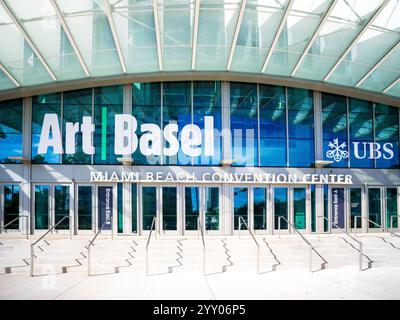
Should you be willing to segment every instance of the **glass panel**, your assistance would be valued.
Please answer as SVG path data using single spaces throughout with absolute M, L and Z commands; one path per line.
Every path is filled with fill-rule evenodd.
M 0 102 L 0 163 L 8 163 L 15 162 L 7 158 L 14 156 L 22 156 L 22 114 L 23 110 L 22 99 L 12 100 L 8 101 Z
M 92 221 L 93 217 L 92 212 L 93 212 L 92 205 L 92 186 L 78 186 L 78 230 L 92 230 Z
M 271 45 L 289 1 L 261 0 L 249 0 L 245 9 L 243 19 L 237 41 L 234 57 L 232 63 L 232 70 L 236 71 L 253 72 L 260 72 L 264 63 L 267 54 Z
M 328 185 L 324 185 L 324 218 L 325 216 L 324 223 L 324 232 L 328 232 L 329 230 L 329 187 Z
M 114 41 L 106 14 L 105 14 L 102 2 L 95 0 L 78 1 L 56 0 L 64 16 L 69 29 L 75 41 L 92 76 L 102 76 L 121 73 L 122 69 L 119 61 Z
M 48 229 L 49 227 L 49 185 L 35 185 L 35 196 L 34 200 L 35 210 L 35 229 Z
M 368 190 L 368 205 L 369 211 L 368 215 L 369 219 L 373 222 L 369 222 L 369 228 L 380 228 L 381 224 L 381 189 L 379 188 L 371 188 L 369 189 Z
M 375 142 L 379 144 L 380 148 L 381 156 L 376 161 L 376 168 L 399 168 L 399 150 L 398 146 L 400 146 L 399 142 L 399 115 L 398 108 L 390 107 L 386 105 L 380 104 L 375 104 L 374 112 L 375 136 Z M 385 148 L 389 148 L 393 151 L 393 156 L 390 160 L 391 154 L 386 151 Z
M 294 1 L 292 8 L 289 13 L 287 20 L 278 41 L 275 49 L 272 54 L 271 59 L 266 69 L 266 73 L 270 74 L 290 76 L 295 66 L 299 60 L 310 40 L 320 23 L 325 13 L 332 1 L 330 0 L 316 0 L 312 1 Z
M 54 199 L 55 208 L 54 206 L 55 224 L 56 224 L 60 221 L 65 217 L 70 215 L 69 212 L 70 207 L 69 204 L 69 186 L 56 185 L 54 188 Z M 70 224 L 71 222 L 69 218 L 65 219 L 61 223 L 56 229 L 69 229 Z
M 285 89 L 282 87 L 267 85 L 259 85 L 259 97 L 260 101 L 259 105 L 260 123 L 260 166 L 279 166 L 283 167 L 287 165 L 287 143 L 286 120 L 286 108 Z
M 316 222 L 317 218 L 316 211 L 316 196 L 315 185 L 311 185 L 311 232 L 316 232 Z
M 286 188 L 274 188 L 274 226 L 275 230 L 279 230 L 279 220 L 281 229 L 288 229 L 288 224 L 286 220 L 288 220 L 288 189 Z M 284 217 L 285 219 L 281 218 L 279 217 Z
M 177 230 L 177 187 L 162 187 L 162 195 L 163 211 L 162 215 L 163 219 L 163 227 L 162 225 L 163 230 Z
M 198 157 L 193 157 L 193 165 L 219 165 L 222 157 L 222 148 L 220 134 L 222 127 L 222 118 L 221 95 L 221 83 L 218 81 L 197 81 L 193 83 L 193 123 L 201 128 L 204 128 L 204 116 L 212 116 L 214 120 L 214 156 L 204 156 L 204 146 L 202 149 L 202 155 Z M 204 141 L 204 129 L 202 131 L 202 141 Z
M 1 70 L 0 71 L 0 90 L 6 90 L 16 88 L 16 86 L 8 76 Z
M 217 187 L 206 187 L 204 188 L 205 192 L 205 229 L 208 230 L 219 230 L 219 188 Z
M 119 233 L 123 233 L 123 185 L 122 183 L 118 183 L 117 186 L 117 232 Z
M 116 159 L 122 155 L 115 155 L 114 148 L 115 114 L 123 114 L 123 85 L 119 86 L 113 86 L 94 88 L 94 103 L 95 131 L 94 135 L 95 151 L 95 156 L 94 158 L 95 164 L 120 164 Z
M 199 199 L 199 188 L 197 187 L 185 187 L 185 230 L 197 230 L 198 228 L 198 222 L 197 220 L 199 216 L 199 204 L 200 206 Z
M 382 2 L 381 0 L 362 1 L 352 0 L 339 0 L 335 6 L 329 17 L 323 26 L 318 36 L 306 56 L 296 75 L 297 77 L 321 81 L 328 73 L 341 56 L 367 23 L 369 19 Z
M 12 8 L 19 21 L 35 44 L 39 48 L 42 55 L 59 80 L 66 80 L 79 78 L 83 78 L 85 75 L 82 69 L 71 45 L 58 19 L 54 8 L 48 0 L 36 0 L 34 5 L 27 5 L 27 1 L 13 0 L 7 0 L 7 2 Z
M 362 201 L 361 203 L 362 196 L 362 192 L 361 188 L 350 188 L 350 210 L 351 218 L 350 216 L 351 222 L 351 228 L 361 228 L 362 226 L 362 220 L 361 218 L 355 218 L 357 217 L 361 217 L 362 211 L 361 213 L 362 207 Z M 355 223 L 356 219 L 357 219 L 357 224 Z
M 239 0 L 207 0 L 200 2 L 199 22 L 197 43 L 196 70 L 226 70 L 227 61 L 233 38 L 239 11 Z
M 144 123 L 151 123 L 159 125 L 161 128 L 161 87 L 160 83 L 134 83 L 132 87 L 132 115 L 137 119 L 138 128 Z M 161 157 L 153 156 L 143 156 L 138 148 L 132 156 L 135 164 L 140 165 L 153 165 L 160 164 Z M 138 129 L 138 140 L 142 135 Z
M 267 188 L 254 188 L 253 190 L 254 204 L 254 230 L 265 230 L 267 226 Z
M 78 123 L 82 123 L 82 117 L 92 117 L 92 89 L 85 89 L 83 90 L 65 92 L 63 95 L 63 137 L 66 137 L 67 133 L 66 130 L 66 122 Z M 82 148 L 82 134 L 80 130 L 75 136 L 75 153 L 70 154 L 64 153 L 62 159 L 63 164 L 91 164 L 91 155 L 85 154 Z M 64 150 L 67 152 L 64 138 L 63 144 Z
M 143 230 L 150 230 L 153 220 L 154 217 L 156 217 L 157 204 L 156 203 L 156 187 L 143 187 L 142 190 L 142 221 Z
M 160 34 L 163 58 L 163 64 L 165 71 L 172 71 L 191 70 L 192 50 L 192 40 L 194 16 L 194 5 L 192 0 L 177 0 L 173 1 L 167 0 L 158 0 L 159 21 L 160 29 Z
M 239 230 L 239 224 L 241 224 L 241 230 L 246 230 L 246 226 L 244 225 L 243 224 L 243 220 L 248 224 L 248 188 L 235 187 L 234 190 L 234 230 Z
M 127 69 L 128 73 L 154 72 L 159 70 L 158 62 L 156 37 L 152 4 L 152 0 L 143 0 L 139 1 L 131 0 L 109 0 L 111 6 L 113 18 Z
M 324 160 L 332 161 L 331 167 L 348 167 L 349 150 L 348 146 L 347 121 L 347 112 L 346 99 L 345 97 L 322 93 L 322 115 L 323 137 L 323 144 Z
M 131 184 L 131 193 L 132 217 L 132 233 L 138 233 L 138 228 L 137 223 L 138 225 L 137 217 L 138 219 L 137 213 L 138 201 L 137 188 L 137 184 Z
M 58 120 L 60 131 L 61 129 L 61 93 L 53 93 L 51 94 L 41 95 L 32 97 L 32 163 L 60 163 L 61 157 L 60 155 L 54 153 L 53 147 L 49 147 L 46 154 L 38 154 L 38 149 L 42 127 L 43 122 L 45 114 L 55 114 L 58 116 Z
M 291 88 L 287 88 L 288 96 L 288 120 L 289 142 L 289 166 L 296 167 L 309 167 L 313 166 L 315 162 L 314 157 L 314 117 L 313 96 L 313 92 L 309 90 Z
M 3 45 L 0 51 L 0 61 L 13 77 L 22 85 L 27 86 L 52 82 L 52 79 L 36 55 L 32 50 L 17 27 L 3 8 L 4 7 L 0 7 L 0 39 L 2 39 L 3 43 L 7 43 L 7 45 Z M 28 2 L 22 2 L 25 4 Z
M 373 106 L 372 102 L 350 98 L 349 99 L 349 126 L 351 155 L 350 160 L 350 164 L 352 168 L 374 168 L 374 163 L 373 159 L 369 159 L 370 149 L 370 144 L 368 143 L 374 142 L 373 131 Z
M 306 189 L 304 188 L 295 188 L 294 187 L 293 192 L 294 218 L 294 224 L 297 229 L 306 229 Z
M 386 191 L 386 227 L 389 228 L 398 228 L 399 223 L 397 213 L 398 210 L 397 205 L 397 188 L 387 188 Z
M 163 85 L 163 128 L 169 124 L 177 124 L 181 131 L 184 126 L 192 123 L 191 100 L 191 82 L 165 82 Z M 191 157 L 183 153 L 182 149 L 181 147 L 176 155 L 164 157 L 164 164 L 175 165 L 189 165 L 191 162 Z M 165 147 L 169 148 L 169 143 L 165 142 Z M 181 141 L 180 134 L 177 140 Z
M 4 226 L 10 222 L 18 217 L 20 213 L 19 199 L 20 199 L 20 185 L 4 185 Z M 20 223 L 26 223 L 26 219 L 18 219 L 7 227 L 7 229 L 18 229 Z
M 240 83 L 230 82 L 230 127 L 233 137 L 232 146 L 233 152 L 234 166 L 254 166 L 258 165 L 257 143 L 258 135 L 258 123 L 257 100 L 257 85 L 246 83 Z

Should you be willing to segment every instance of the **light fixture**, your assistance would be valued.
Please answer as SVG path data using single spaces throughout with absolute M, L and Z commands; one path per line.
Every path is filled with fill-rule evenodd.
M 220 163 L 222 166 L 228 166 L 232 165 L 235 161 L 234 159 L 222 159 Z
M 317 160 L 316 159 L 315 164 L 318 167 L 322 167 L 326 165 L 330 165 L 334 163 L 333 161 L 327 160 Z
M 134 162 L 132 158 L 126 157 L 120 157 L 122 158 L 117 158 L 117 162 L 118 161 L 124 165 L 132 165 Z
M 12 156 L 8 157 L 8 160 L 13 161 L 19 161 L 23 163 L 30 163 L 30 159 L 22 157 L 23 156 Z

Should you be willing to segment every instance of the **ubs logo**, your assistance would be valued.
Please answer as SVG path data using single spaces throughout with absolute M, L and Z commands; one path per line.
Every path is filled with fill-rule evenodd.
M 352 142 L 351 152 L 353 152 L 355 158 L 360 159 L 381 159 L 390 160 L 394 158 L 394 147 L 393 143 L 383 143 L 383 144 L 376 142 Z M 349 157 L 349 151 L 347 150 L 347 146 L 345 142 L 340 143 L 338 137 L 332 141 L 328 143 L 329 150 L 326 153 L 326 157 L 333 160 L 337 163 Z

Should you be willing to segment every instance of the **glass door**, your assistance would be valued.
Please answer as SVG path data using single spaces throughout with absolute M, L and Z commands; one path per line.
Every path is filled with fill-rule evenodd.
M 274 222 L 274 230 L 279 230 L 279 226 L 281 230 L 288 230 L 288 225 L 287 221 L 285 221 L 289 219 L 288 211 L 289 213 L 288 187 L 273 187 L 273 200 Z M 279 217 L 284 217 L 284 219 Z
M 204 224 L 206 234 L 217 233 L 221 232 L 220 211 L 220 194 L 219 196 L 220 188 L 218 187 L 214 187 L 208 186 L 203 188 L 204 192 L 204 217 L 203 221 L 205 221 Z
M 249 196 L 248 194 L 249 188 L 245 187 L 233 187 L 233 208 L 234 230 L 239 230 L 239 224 L 241 224 L 241 230 L 246 230 L 246 226 L 243 223 L 243 219 L 249 225 L 248 213 L 249 205 Z
M 269 189 L 262 187 L 254 187 L 253 190 L 253 229 L 256 233 L 259 231 L 265 231 L 267 228 L 267 190 Z
M 157 186 L 143 186 L 141 189 L 141 223 L 142 227 L 141 228 L 142 231 L 149 231 L 151 228 L 153 220 L 157 215 Z M 155 226 L 152 227 L 155 228 Z
M 94 232 L 94 217 L 93 194 L 93 186 L 89 185 L 77 185 L 76 190 L 76 216 L 77 226 L 76 224 L 77 233 Z
M 386 228 L 396 231 L 399 227 L 399 223 L 398 218 L 399 220 L 398 211 L 398 192 L 397 188 L 386 188 Z
M 0 201 L 3 205 L 2 209 L 2 216 L 0 213 L 0 217 L 2 217 L 1 225 L 2 227 L 8 224 L 6 228 L 8 230 L 19 230 L 21 225 L 24 224 L 26 225 L 26 219 L 20 219 L 15 220 L 17 218 L 20 214 L 20 185 L 12 184 L 8 184 L 4 185 L 0 185 L 0 194 L 2 195 L 2 199 Z M 15 221 L 9 225 L 9 223 L 14 220 Z
M 349 193 L 349 199 L 350 215 L 349 220 L 350 218 L 350 228 L 353 229 L 359 229 L 361 230 L 363 222 L 361 216 L 362 218 L 362 188 L 349 188 L 348 195 Z
M 298 230 L 303 230 L 307 229 L 306 220 L 306 188 L 293 188 L 293 192 L 292 190 L 293 196 L 293 223 Z
M 381 188 L 369 188 L 368 191 L 368 217 L 369 221 L 368 226 L 368 230 L 375 231 L 379 231 L 381 230 L 382 222 L 382 192 Z
M 200 216 L 200 187 L 196 186 L 185 186 L 184 189 L 184 229 L 186 234 L 191 231 L 198 230 L 198 220 Z
M 33 185 L 34 195 L 33 199 L 34 203 L 33 207 L 34 209 L 34 222 L 35 230 L 47 230 L 62 221 L 54 230 L 68 230 L 73 224 L 71 213 L 71 208 L 70 185 L 37 184 Z M 65 217 L 71 217 L 71 218 L 64 218 Z
M 161 219 L 162 223 L 160 227 L 164 234 L 178 234 L 178 186 L 161 186 L 162 198 L 162 202 Z

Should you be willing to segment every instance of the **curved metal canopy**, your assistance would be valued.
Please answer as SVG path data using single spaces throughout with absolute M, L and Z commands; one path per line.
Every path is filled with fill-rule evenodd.
M 19 88 L 78 80 L 160 72 L 226 72 L 285 77 L 292 79 L 312 81 L 349 88 L 355 88 L 393 97 L 400 97 L 400 0 L 151 0 L 0 0 L 0 93 Z

